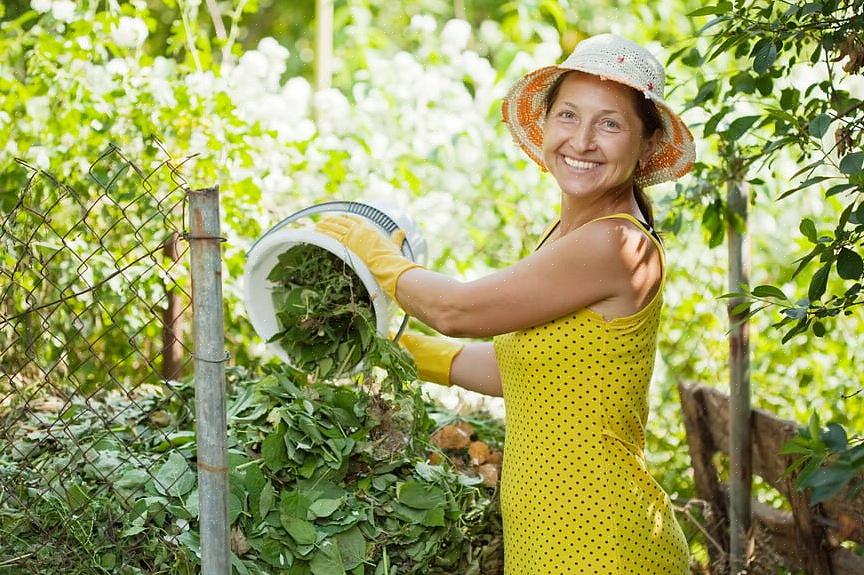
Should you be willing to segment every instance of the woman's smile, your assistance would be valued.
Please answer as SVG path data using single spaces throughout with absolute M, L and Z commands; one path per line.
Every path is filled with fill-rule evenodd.
M 562 154 L 561 157 L 564 163 L 577 173 L 585 173 L 593 171 L 602 166 L 603 163 L 576 159 Z

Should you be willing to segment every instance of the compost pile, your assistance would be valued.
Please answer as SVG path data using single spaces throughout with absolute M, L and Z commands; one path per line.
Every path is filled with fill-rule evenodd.
M 229 369 L 230 518 L 232 529 L 231 544 L 235 573 L 286 575 L 456 573 L 473 575 L 501 573 L 502 550 L 496 488 L 484 486 L 484 476 L 463 470 L 455 461 L 453 448 L 438 449 L 432 432 L 463 425 L 456 417 L 410 394 L 385 397 L 373 391 L 374 382 L 364 379 L 353 385 L 310 383 L 306 373 L 284 367 L 256 376 L 239 367 Z M 27 573 L 193 574 L 198 570 L 197 502 L 191 382 L 139 395 L 115 393 L 87 400 L 55 401 L 43 412 L 28 410 L 30 417 L 0 456 L 0 484 L 19 486 L 14 493 L 0 493 L 0 525 L 5 557 L 26 557 Z M 475 441 L 500 446 L 504 431 L 496 420 L 477 416 L 471 422 Z M 430 463 L 429 454 L 437 454 L 438 465 Z M 14 410 L 5 417 L 20 417 Z

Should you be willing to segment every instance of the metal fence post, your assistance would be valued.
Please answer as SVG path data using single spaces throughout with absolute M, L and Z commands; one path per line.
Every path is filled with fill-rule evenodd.
M 199 520 L 202 561 L 201 566 L 203 575 L 229 575 L 231 571 L 230 558 L 228 512 L 228 477 L 226 439 L 227 423 L 224 361 L 225 356 L 222 289 L 221 278 L 221 242 L 218 186 L 189 192 L 191 270 L 194 332 L 196 428 L 199 499 Z

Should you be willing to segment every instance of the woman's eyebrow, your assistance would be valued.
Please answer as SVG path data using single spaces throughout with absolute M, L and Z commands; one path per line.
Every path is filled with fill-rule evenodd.
M 603 109 L 598 111 L 599 114 L 607 114 L 611 113 L 616 114 L 623 116 L 624 115 L 620 110 L 614 109 Z M 561 103 L 564 104 L 563 105 L 578 111 L 580 109 L 576 105 L 570 102 L 565 101 Z

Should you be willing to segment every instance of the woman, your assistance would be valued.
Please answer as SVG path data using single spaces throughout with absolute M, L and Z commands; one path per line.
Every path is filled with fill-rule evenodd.
M 679 177 L 691 170 L 694 153 L 692 136 L 682 121 L 663 101 L 664 67 L 644 47 L 606 33 L 581 42 L 564 64 L 537 69 L 517 82 L 503 103 L 504 119 L 516 141 L 540 167 L 552 173 L 561 190 L 561 218 L 548 229 L 535 252 L 514 265 L 483 278 L 464 283 L 423 268 L 401 256 L 397 247 L 370 225 L 351 217 L 330 217 L 318 223 L 319 229 L 341 241 L 366 263 L 385 291 L 409 313 L 447 336 L 479 338 L 493 336 L 493 343 L 460 343 L 449 339 L 407 334 L 401 340 L 417 362 L 422 379 L 504 397 L 507 421 L 501 487 L 506 575 L 554 575 L 566 573 L 664 575 L 689 573 L 688 547 L 667 495 L 647 471 L 643 457 L 648 387 L 652 373 L 665 274 L 665 256 L 661 242 L 653 230 L 651 208 L 641 187 Z

